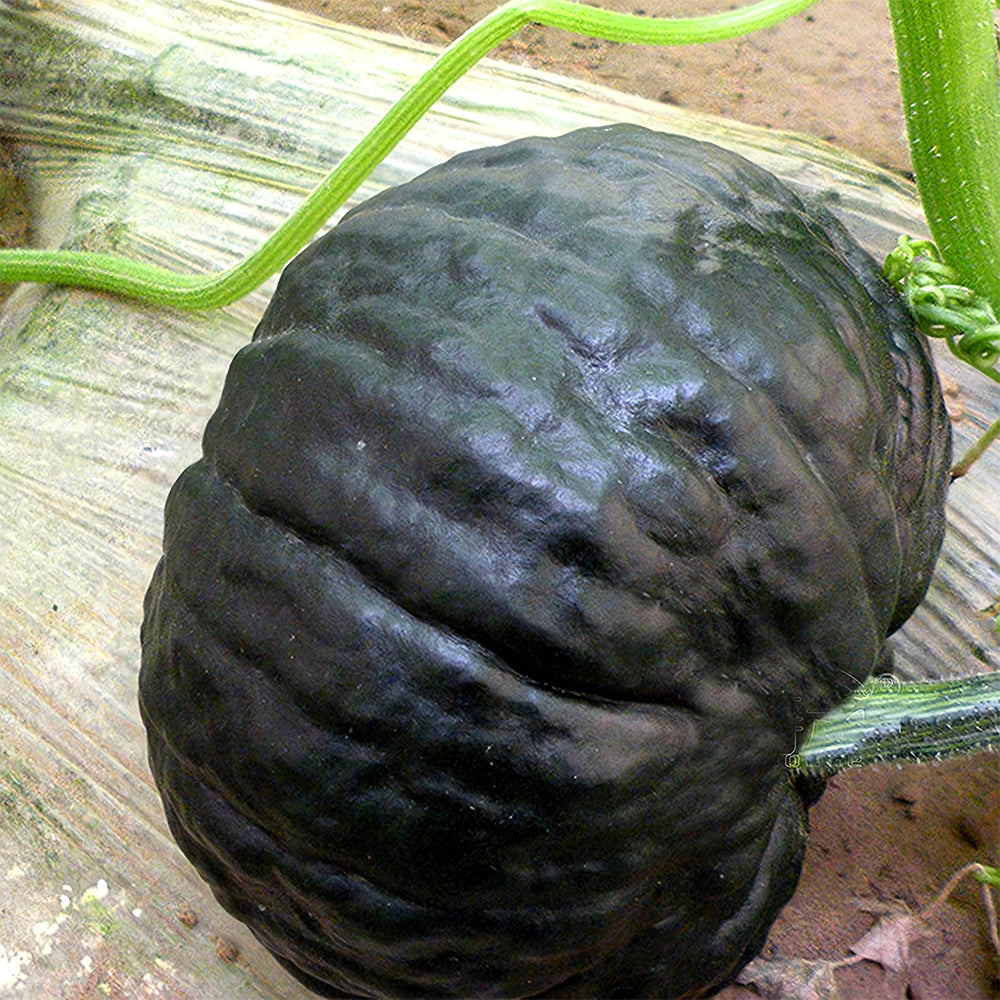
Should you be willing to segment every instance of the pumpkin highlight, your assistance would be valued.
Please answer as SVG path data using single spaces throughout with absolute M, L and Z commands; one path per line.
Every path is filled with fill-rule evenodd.
M 799 878 L 810 793 L 793 785 L 784 763 L 797 727 L 842 701 L 886 656 L 884 642 L 922 598 L 941 543 L 951 438 L 929 354 L 872 261 L 832 217 L 738 155 L 690 139 L 617 125 L 466 153 L 362 204 L 288 266 L 251 343 L 235 357 L 200 460 L 181 476 L 167 500 L 164 552 L 146 598 L 140 695 L 154 773 L 177 842 L 219 898 L 301 980 L 323 996 L 701 996 L 720 988 L 755 954 Z

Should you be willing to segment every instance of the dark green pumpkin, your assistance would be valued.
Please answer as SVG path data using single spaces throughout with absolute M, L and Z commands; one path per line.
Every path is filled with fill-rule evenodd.
M 927 352 L 868 257 L 824 210 L 807 206 L 772 176 L 721 148 L 623 125 L 470 152 L 365 203 L 289 265 L 251 344 L 236 356 L 199 461 L 180 477 L 167 502 L 164 554 L 147 595 L 140 691 L 153 768 L 176 840 L 222 902 L 310 987 L 331 996 L 698 996 L 720 987 L 752 957 L 798 880 L 808 808 L 783 763 L 799 728 L 843 699 L 879 663 L 885 640 L 923 596 L 941 542 L 950 432 Z

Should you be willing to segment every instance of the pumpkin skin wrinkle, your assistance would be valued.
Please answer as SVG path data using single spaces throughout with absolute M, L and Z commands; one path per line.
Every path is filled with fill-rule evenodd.
M 942 540 L 951 437 L 929 354 L 870 259 L 833 218 L 737 155 L 685 138 L 617 125 L 466 153 L 357 207 L 287 267 L 251 343 L 236 356 L 203 442 L 203 458 L 182 474 L 167 500 L 163 556 L 146 595 L 140 693 L 152 767 L 175 838 L 219 899 L 309 988 L 328 997 L 705 997 L 728 983 L 757 951 L 797 881 L 814 790 L 792 784 L 785 763 L 798 726 L 842 701 L 886 658 L 885 641 L 924 594 Z

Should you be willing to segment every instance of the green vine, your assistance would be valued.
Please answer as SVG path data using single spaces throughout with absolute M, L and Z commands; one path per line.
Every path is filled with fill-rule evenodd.
M 961 283 L 956 271 L 944 263 L 937 248 L 932 242 L 900 236 L 896 247 L 887 258 L 883 272 L 888 280 L 899 285 L 905 304 L 925 334 L 945 338 L 953 354 L 1000 383 L 1000 372 L 994 368 L 1000 355 L 1000 326 L 989 300 Z
M 911 160 L 928 227 L 942 259 L 958 275 L 957 285 L 975 289 L 996 308 L 1000 308 L 1000 98 L 997 75 L 997 44 L 993 0 L 889 0 Z
M 887 280 L 900 287 L 904 303 L 922 332 L 929 336 L 944 338 L 953 354 L 995 381 L 1000 382 L 1000 372 L 996 367 L 1000 354 L 1000 326 L 990 301 L 967 286 L 960 284 L 957 272 L 943 261 L 937 248 L 931 241 L 914 239 L 904 235 L 898 238 L 897 246 L 887 257 L 883 272 Z M 962 477 L 1000 435 L 1000 418 L 997 418 L 951 468 L 951 479 Z
M 24 249 L 0 251 L 0 284 L 27 281 L 83 287 L 184 309 L 203 309 L 227 305 L 249 293 L 286 264 L 333 215 L 451 85 L 497 45 L 531 22 L 611 41 L 660 45 L 686 45 L 734 38 L 773 25 L 809 7 L 816 0 L 761 0 L 748 6 L 703 17 L 658 19 L 609 11 L 566 0 L 511 0 L 477 23 L 447 48 L 331 173 L 327 175 L 301 205 L 254 253 L 227 270 L 211 275 L 191 276 L 110 254 Z
M 932 234 L 943 250 L 940 254 L 932 243 L 902 238 L 886 264 L 887 276 L 901 284 L 904 300 L 926 333 L 945 337 L 955 355 L 999 382 L 1000 329 L 992 303 L 1000 301 L 1000 122 L 993 15 L 996 0 L 889 0 L 910 144 L 917 182 Z M 737 37 L 775 24 L 810 6 L 816 0 L 766 0 L 709 16 L 660 20 L 605 10 L 569 0 L 510 0 L 471 28 L 445 51 L 300 206 L 256 251 L 229 269 L 210 275 L 184 275 L 112 254 L 34 249 L 0 250 L 0 284 L 27 281 L 84 287 L 183 309 L 202 309 L 226 305 L 247 294 L 286 264 L 342 205 L 438 99 L 458 79 L 493 48 L 531 22 L 617 42 L 683 46 Z

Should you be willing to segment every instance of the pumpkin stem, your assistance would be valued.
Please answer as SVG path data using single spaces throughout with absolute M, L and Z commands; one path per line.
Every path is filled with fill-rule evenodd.
M 814 722 L 801 749 L 786 760 L 791 769 L 810 776 L 827 777 L 847 768 L 894 761 L 923 761 L 1000 748 L 1000 671 L 943 681 L 903 683 L 888 673 L 870 678 L 846 702 Z

